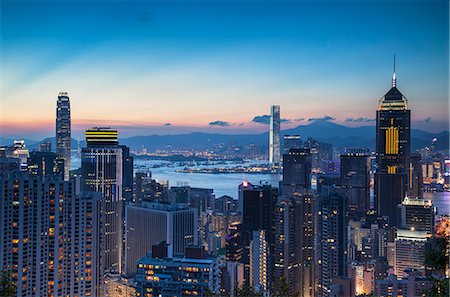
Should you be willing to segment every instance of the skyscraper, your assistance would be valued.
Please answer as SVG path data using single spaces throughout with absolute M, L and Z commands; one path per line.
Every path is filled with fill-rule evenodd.
M 335 278 L 348 276 L 348 254 L 347 250 L 348 246 L 348 200 L 346 196 L 342 195 L 342 191 L 338 188 L 334 186 L 327 186 L 322 186 L 318 201 L 318 258 L 319 264 L 318 282 L 319 280 L 318 296 L 330 296 L 332 282 Z
M 281 154 L 280 156 L 280 106 L 274 104 L 271 108 L 270 122 L 269 141 L 269 164 L 277 167 L 280 163 Z
M 58 96 L 56 114 L 56 152 L 59 157 L 64 159 L 64 180 L 69 180 L 69 175 L 71 160 L 71 126 L 70 105 L 70 101 L 67 92 L 60 92 Z
M 349 200 L 349 217 L 357 220 L 363 216 L 370 208 L 370 164 L 369 155 L 362 150 L 358 150 L 354 149 L 349 151 L 346 153 L 341 155 L 340 176 L 341 180 L 340 183 Z
M 376 134 L 377 167 L 375 177 L 375 208 L 380 215 L 385 215 L 389 217 L 390 226 L 395 226 L 397 223 L 396 213 L 397 205 L 401 203 L 407 192 L 408 188 L 408 176 L 410 165 L 410 113 L 407 100 L 397 88 L 395 70 L 394 66 L 394 71 L 391 88 L 384 97 L 380 99 L 377 113 Z
M 253 231 L 265 230 L 266 240 L 269 246 L 269 252 L 268 263 L 269 271 L 266 272 L 270 278 L 273 260 L 272 262 L 272 256 L 274 251 L 275 235 L 275 207 L 278 197 L 278 189 L 267 185 L 255 186 L 247 182 L 245 182 L 239 186 L 239 202 L 242 219 L 242 223 L 241 227 L 242 235 L 243 253 L 242 260 L 245 265 L 245 277 L 247 281 L 249 280 L 250 264 L 250 256 L 249 254 L 250 244 L 253 238 Z
M 307 190 L 311 188 L 311 179 L 312 161 L 311 154 L 309 149 L 290 149 L 288 153 L 283 155 L 283 170 L 282 191 L 283 195 L 287 196 L 291 196 L 298 191 Z
M 301 136 L 299 135 L 284 135 L 283 140 L 283 152 L 284 154 L 288 154 L 289 150 L 292 149 L 301 149 L 302 147 L 302 143 Z
M 173 247 L 173 252 L 177 254 L 182 254 L 188 245 L 198 245 L 198 214 L 197 209 L 175 204 L 152 202 L 147 202 L 143 201 L 140 206 L 130 205 L 126 205 L 126 249 L 125 253 L 126 261 L 126 274 L 133 277 L 136 272 L 136 261 L 140 258 L 145 256 L 147 251 L 151 250 L 152 246 L 163 241 L 169 244 Z
M 268 272 L 270 271 L 269 264 L 270 266 L 269 255 L 269 245 L 267 241 L 266 230 L 257 230 L 252 232 L 252 237 L 249 249 L 250 257 L 250 281 L 250 285 L 258 292 L 267 295 L 269 290 L 269 277 Z
M 101 214 L 98 193 L 76 193 L 74 180 L 64 181 L 62 175 L 33 175 L 26 172 L 6 173 L 0 175 L 0 247 L 0 270 L 10 271 L 12 278 L 12 283 L 17 289 L 16 296 L 100 296 L 99 291 L 101 280 L 96 268 L 100 266 L 100 259 L 96 249 L 102 242 L 102 231 L 96 227 L 101 220 Z
M 122 150 L 118 145 L 118 131 L 110 128 L 100 127 L 95 127 L 85 131 L 87 147 L 82 149 L 82 163 L 81 169 L 82 173 L 84 190 L 100 192 L 103 196 L 103 207 L 105 214 L 105 220 L 102 227 L 105 234 L 105 241 L 103 251 L 103 269 L 121 272 L 122 256 L 122 240 L 123 226 L 122 211 L 123 207 L 122 188 Z
M 311 181 L 312 159 L 309 149 L 290 149 L 288 153 L 283 155 L 283 185 L 282 189 L 283 197 L 279 199 L 276 211 L 277 216 L 276 223 L 276 236 L 275 249 L 278 250 L 275 255 L 275 287 L 280 287 L 280 277 L 284 278 L 292 294 L 297 292 L 302 296 L 314 296 L 315 292 L 315 274 L 314 233 L 315 226 L 314 215 L 314 210 L 316 195 L 311 189 Z M 302 229 L 302 233 L 297 231 Z

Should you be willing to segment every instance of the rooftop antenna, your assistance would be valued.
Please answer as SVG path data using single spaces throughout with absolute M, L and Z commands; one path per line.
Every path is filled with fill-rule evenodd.
M 392 83 L 392 87 L 396 87 L 396 57 L 394 52 L 394 58 L 393 71 L 394 69 L 393 74 Z

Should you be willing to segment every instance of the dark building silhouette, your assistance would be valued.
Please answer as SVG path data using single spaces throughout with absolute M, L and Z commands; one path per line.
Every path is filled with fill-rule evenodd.
M 48 142 L 44 142 L 40 143 L 39 148 L 40 146 L 40 151 L 43 152 L 51 152 L 52 150 L 51 146 L 51 142 L 47 141 Z
M 348 276 L 348 221 L 348 199 L 343 193 L 341 188 L 328 184 L 333 179 L 323 179 L 319 196 L 317 203 L 317 212 L 316 212 L 318 224 L 317 240 L 318 244 L 317 255 L 317 259 L 319 264 L 318 275 L 318 282 L 319 286 L 317 296 L 331 296 L 331 288 L 333 279 Z
M 162 183 L 155 181 L 157 180 L 152 179 L 152 175 L 150 171 L 146 172 L 136 172 L 134 180 L 134 196 L 133 201 L 139 205 L 143 201 L 151 201 L 149 202 L 161 201 L 168 202 L 169 198 L 168 190 L 168 183 Z
M 32 175 L 42 176 L 59 174 L 64 175 L 64 159 L 51 152 L 42 152 L 32 151 L 28 160 L 28 172 Z
M 346 153 L 341 155 L 340 174 L 340 184 L 349 201 L 349 217 L 358 220 L 370 209 L 370 160 L 368 154 L 361 150 L 351 150 Z
M 392 83 L 392 87 L 379 102 L 379 107 L 377 112 L 376 135 L 376 143 L 377 167 L 375 177 L 375 208 L 380 215 L 385 215 L 389 217 L 390 225 L 395 226 L 397 223 L 396 211 L 397 205 L 401 203 L 407 193 L 409 180 L 408 180 L 410 165 L 410 111 L 408 108 L 407 100 L 397 88 L 396 84 L 395 69 Z
M 311 178 L 312 160 L 311 155 L 309 149 L 291 149 L 288 153 L 283 155 L 283 169 L 282 194 L 286 196 L 292 196 L 296 191 L 306 189 L 310 189 L 311 185 Z
M 241 229 L 243 248 L 243 252 L 242 261 L 245 266 L 245 279 L 249 281 L 250 263 L 250 256 L 249 252 L 254 230 L 255 231 L 265 230 L 265 240 L 268 244 L 269 255 L 267 267 L 270 267 L 266 277 L 268 278 L 272 275 L 274 246 L 275 242 L 275 208 L 278 197 L 278 189 L 269 185 L 253 185 L 247 182 L 243 182 L 239 187 L 239 202 L 242 219 Z
M 422 198 L 423 175 L 422 170 L 422 164 L 421 155 L 419 154 L 414 154 L 410 156 L 409 182 L 409 192 L 408 196 L 414 198 Z
M 289 150 L 292 149 L 301 149 L 302 147 L 302 143 L 301 136 L 299 135 L 284 135 L 283 140 L 283 154 L 288 154 Z
M 130 154 L 129 149 L 127 146 L 123 145 L 119 145 L 119 146 L 122 150 L 122 172 L 123 176 L 122 185 L 122 193 L 123 199 L 127 202 L 132 202 L 133 200 L 133 172 L 134 160 L 132 156 Z
M 314 243 L 314 235 L 315 223 L 314 218 L 316 193 L 311 188 L 312 157 L 310 153 L 310 149 L 290 149 L 288 154 L 283 155 L 283 171 L 282 192 L 283 196 L 279 198 L 276 210 L 276 234 L 274 259 L 275 263 L 273 284 L 275 289 L 279 289 L 282 285 L 281 279 L 283 278 L 292 294 L 298 293 L 302 296 L 314 296 L 316 283 Z

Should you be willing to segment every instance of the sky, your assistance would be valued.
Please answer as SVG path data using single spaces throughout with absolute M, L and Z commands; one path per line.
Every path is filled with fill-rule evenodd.
M 398 89 L 408 98 L 412 116 L 412 127 L 434 132 L 449 129 L 449 9 L 447 0 L 415 1 L 396 0 L 324 1 L 178 1 L 40 1 L 0 0 L 0 66 L 1 71 L 0 136 L 38 138 L 54 135 L 56 99 L 59 91 L 67 91 L 70 95 L 73 135 L 80 136 L 83 130 L 93 126 L 111 126 L 117 128 L 122 136 L 184 133 L 195 131 L 226 133 L 253 133 L 267 130 L 266 117 L 272 104 L 281 105 L 282 129 L 308 124 L 319 118 L 348 126 L 373 125 L 378 101 L 390 88 L 395 52 Z

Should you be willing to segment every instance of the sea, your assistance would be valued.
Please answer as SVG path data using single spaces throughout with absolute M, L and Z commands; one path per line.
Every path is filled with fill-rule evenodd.
M 237 173 L 210 174 L 206 173 L 187 173 L 175 172 L 179 169 L 183 169 L 187 166 L 190 168 L 203 168 L 208 166 L 231 167 L 245 164 L 228 163 L 224 164 L 198 165 L 194 166 L 157 160 L 147 160 L 135 158 L 135 172 L 140 170 L 151 171 L 153 179 L 161 182 L 168 181 L 169 186 L 177 186 L 188 185 L 192 187 L 207 188 L 213 189 L 216 197 L 220 197 L 225 195 L 238 199 L 238 187 L 244 180 L 253 184 L 268 184 L 278 187 L 281 177 L 279 174 L 259 174 Z M 423 197 L 432 201 L 437 210 L 437 214 L 450 214 L 450 192 L 424 192 Z M 81 167 L 81 162 L 80 158 L 73 157 L 71 166 L 73 170 Z M 260 165 L 262 161 L 255 161 L 251 160 L 246 162 L 245 166 L 254 165 Z

